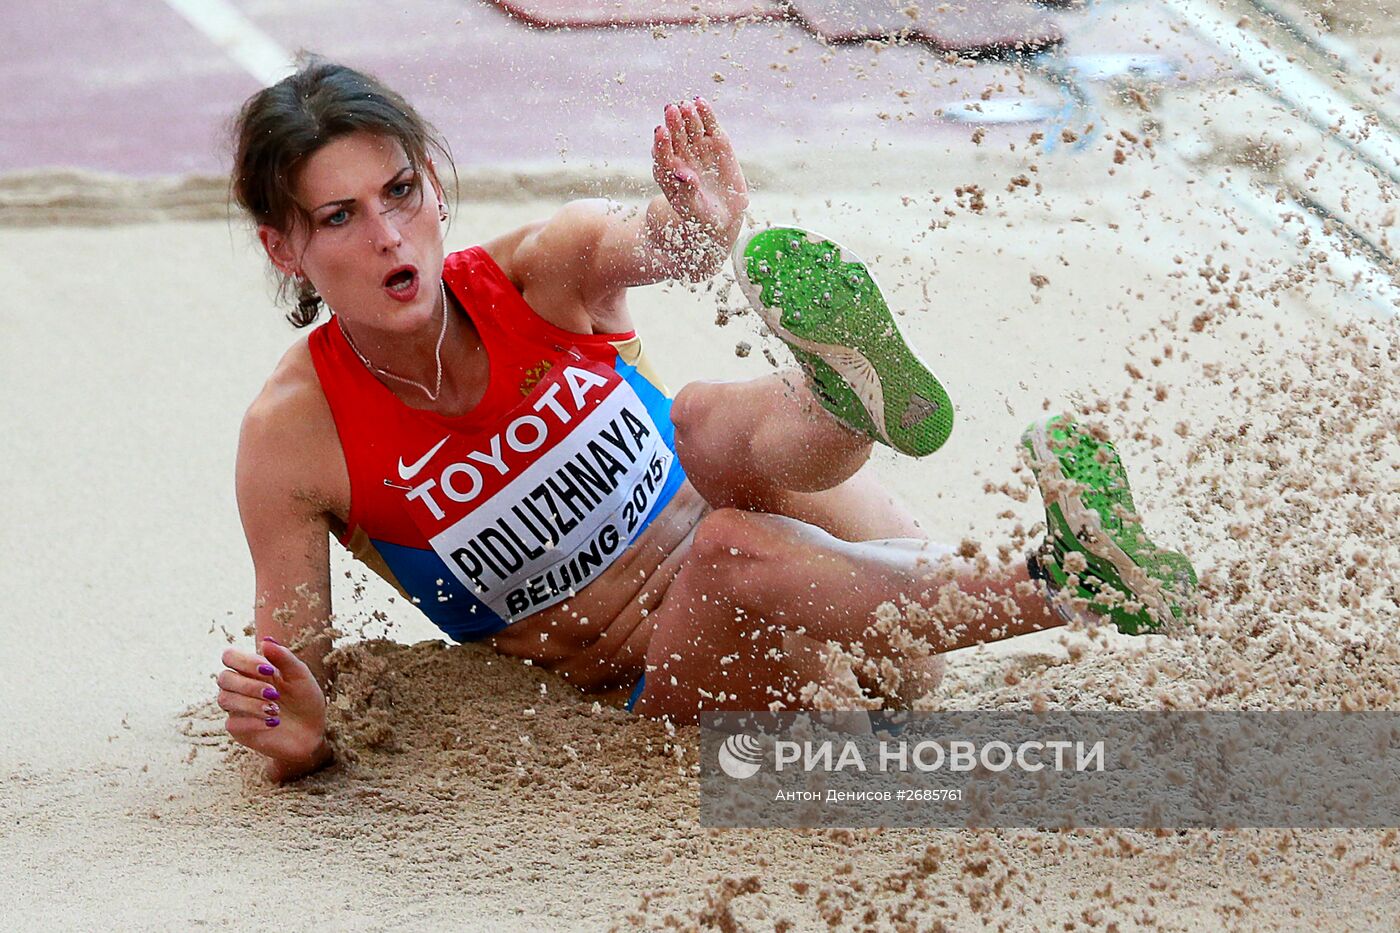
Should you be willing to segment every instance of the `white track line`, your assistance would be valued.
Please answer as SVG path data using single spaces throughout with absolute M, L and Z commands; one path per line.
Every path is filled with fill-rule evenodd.
M 1253 78 L 1319 128 L 1358 154 L 1375 169 L 1391 180 L 1400 183 L 1400 140 L 1381 125 L 1367 125 L 1368 111 L 1338 93 L 1303 66 L 1238 26 L 1236 21 L 1209 0 L 1162 0 L 1163 4 L 1196 32 L 1218 46 L 1229 51 Z
M 1331 58 L 1354 78 L 1369 83 L 1381 83 L 1386 77 L 1372 67 L 1372 62 L 1334 35 L 1320 31 L 1310 24 L 1303 22 L 1272 0 L 1247 0 L 1250 4 L 1304 45 L 1314 49 Z M 1396 96 L 1393 90 L 1387 88 L 1387 96 Z
M 294 71 L 291 54 L 234 7 L 226 0 L 163 0 L 171 9 L 178 13 L 262 84 L 269 85 L 277 82 Z
M 1394 317 L 1400 314 L 1400 286 L 1393 282 L 1386 270 L 1375 262 L 1362 250 L 1347 243 L 1344 237 L 1286 191 L 1277 187 L 1241 180 L 1238 173 L 1211 171 L 1202 172 L 1168 135 L 1160 141 L 1165 157 L 1157 163 L 1187 182 L 1204 181 L 1233 200 L 1241 208 L 1277 235 L 1286 239 L 1301 223 L 1316 243 L 1326 243 L 1328 250 L 1327 264 L 1334 275 L 1348 286 L 1344 293 L 1354 304 L 1347 302 L 1348 308 L 1357 313 L 1362 302 L 1384 315 Z M 1339 320 L 1360 315 L 1343 313 L 1339 305 L 1329 309 L 1333 317 Z
M 1297 232 L 1298 224 L 1306 229 L 1313 242 L 1327 244 L 1326 264 L 1338 280 L 1334 284 L 1350 292 L 1352 296 L 1363 299 L 1386 315 L 1393 317 L 1400 313 L 1400 290 L 1378 266 L 1359 248 L 1346 242 L 1342 235 L 1331 229 L 1327 223 L 1285 191 L 1265 189 L 1239 180 L 1230 175 L 1212 179 L 1224 187 L 1249 211 L 1281 232 Z

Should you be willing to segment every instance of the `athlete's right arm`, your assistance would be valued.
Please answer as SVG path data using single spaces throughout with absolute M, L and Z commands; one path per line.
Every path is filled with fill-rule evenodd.
M 293 779 L 320 768 L 333 757 L 326 738 L 324 658 L 331 644 L 327 630 L 330 617 L 329 526 L 325 503 L 318 503 L 313 488 L 317 471 L 307 443 L 305 413 L 297 410 L 295 393 L 279 393 L 270 385 L 245 415 L 239 442 L 236 483 L 239 511 L 254 565 L 256 653 L 229 648 L 223 654 L 224 671 L 219 674 L 219 705 L 229 714 L 226 726 L 233 739 L 269 758 L 267 776 L 276 781 Z

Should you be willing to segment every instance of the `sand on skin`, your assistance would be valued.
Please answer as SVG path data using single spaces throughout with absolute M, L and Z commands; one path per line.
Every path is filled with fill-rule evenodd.
M 338 556 L 335 601 L 346 640 L 390 636 L 346 651 L 340 718 L 357 760 L 291 788 L 268 789 L 252 778 L 222 736 L 210 679 L 227 635 L 243 639 L 252 580 L 232 497 L 232 459 L 240 414 L 293 334 L 270 307 L 261 263 L 244 232 L 219 220 L 0 228 L 0 270 L 11 287 L 0 314 L 0 365 L 18 394 L 0 415 L 0 547 L 9 595 L 0 649 L 11 662 L 0 691 L 6 710 L 0 887 L 16 925 L 128 925 L 143 921 L 263 926 L 295 916 L 349 928 L 459 924 L 589 927 L 713 923 L 916 918 L 923 924 L 1151 922 L 1173 929 L 1225 922 L 1395 925 L 1395 833 L 886 832 L 706 832 L 695 824 L 694 736 L 593 705 L 550 677 L 473 649 L 434 644 L 435 629 Z M 984 145 L 974 154 L 890 152 L 874 187 L 859 160 L 764 152 L 752 156 L 756 216 L 829 230 L 871 262 L 912 336 L 954 391 L 962 419 L 948 448 L 918 465 L 878 452 L 874 468 L 942 541 L 974 538 L 989 555 L 1040 519 L 1013 451 L 1020 428 L 1050 405 L 1092 408 L 1119 439 L 1155 538 L 1189 548 L 1218 599 L 1199 636 L 1182 642 L 1050 635 L 956 657 L 938 703 L 951 707 L 1019 705 L 1395 706 L 1400 659 L 1383 634 L 1395 602 L 1396 549 L 1383 530 L 1398 517 L 1394 322 L 1375 324 L 1360 346 L 1333 323 L 1356 302 L 1317 274 L 1290 288 L 1269 288 L 1298 257 L 1268 231 L 1221 221 L 1238 213 L 1222 193 L 1171 174 L 1138 149 L 1119 164 L 1105 147 L 1073 160 Z M 739 293 L 716 286 L 641 289 L 632 304 L 644 338 L 674 388 L 693 378 L 758 376 L 783 352 L 746 313 L 715 327 L 716 308 L 740 309 Z M 545 198 L 516 190 L 460 207 L 452 246 L 542 216 L 588 180 L 554 178 Z M 1244 422 L 1291 427 L 1281 439 L 1241 439 Z M 1309 406 L 1335 402 L 1343 418 L 1319 433 Z M 1310 474 L 1266 468 L 1292 457 L 1316 466 Z M 1012 183 L 1035 163 L 1044 193 Z

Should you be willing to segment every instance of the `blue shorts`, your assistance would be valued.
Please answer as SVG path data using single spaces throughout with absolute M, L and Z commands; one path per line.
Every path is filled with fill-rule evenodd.
M 625 709 L 629 712 L 632 712 L 636 703 L 644 691 L 645 685 L 645 676 L 643 673 L 639 678 L 628 700 L 625 705 Z

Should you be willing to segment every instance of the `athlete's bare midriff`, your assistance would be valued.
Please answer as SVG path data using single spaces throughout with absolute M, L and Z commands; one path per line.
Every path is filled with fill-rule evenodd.
M 678 570 L 693 530 L 710 506 L 686 481 L 636 542 L 597 578 L 574 597 L 518 621 L 486 641 L 503 654 L 521 659 L 558 673 L 585 692 L 628 692 L 642 671 L 651 629 L 645 618 L 658 604 Z M 263 393 L 280 394 L 287 402 L 279 414 L 296 420 L 307 438 L 302 448 L 309 477 L 316 477 L 303 494 L 324 509 L 334 532 L 342 532 L 347 526 L 351 500 L 350 480 L 336 427 L 304 342 L 293 346 L 279 364 Z
M 646 615 L 657 606 L 677 572 L 694 529 L 709 506 L 687 481 L 641 536 L 612 566 L 573 598 L 518 621 L 487 641 L 503 654 L 524 659 L 560 674 L 585 692 L 620 688 L 630 690 L 641 673 L 651 631 Z

